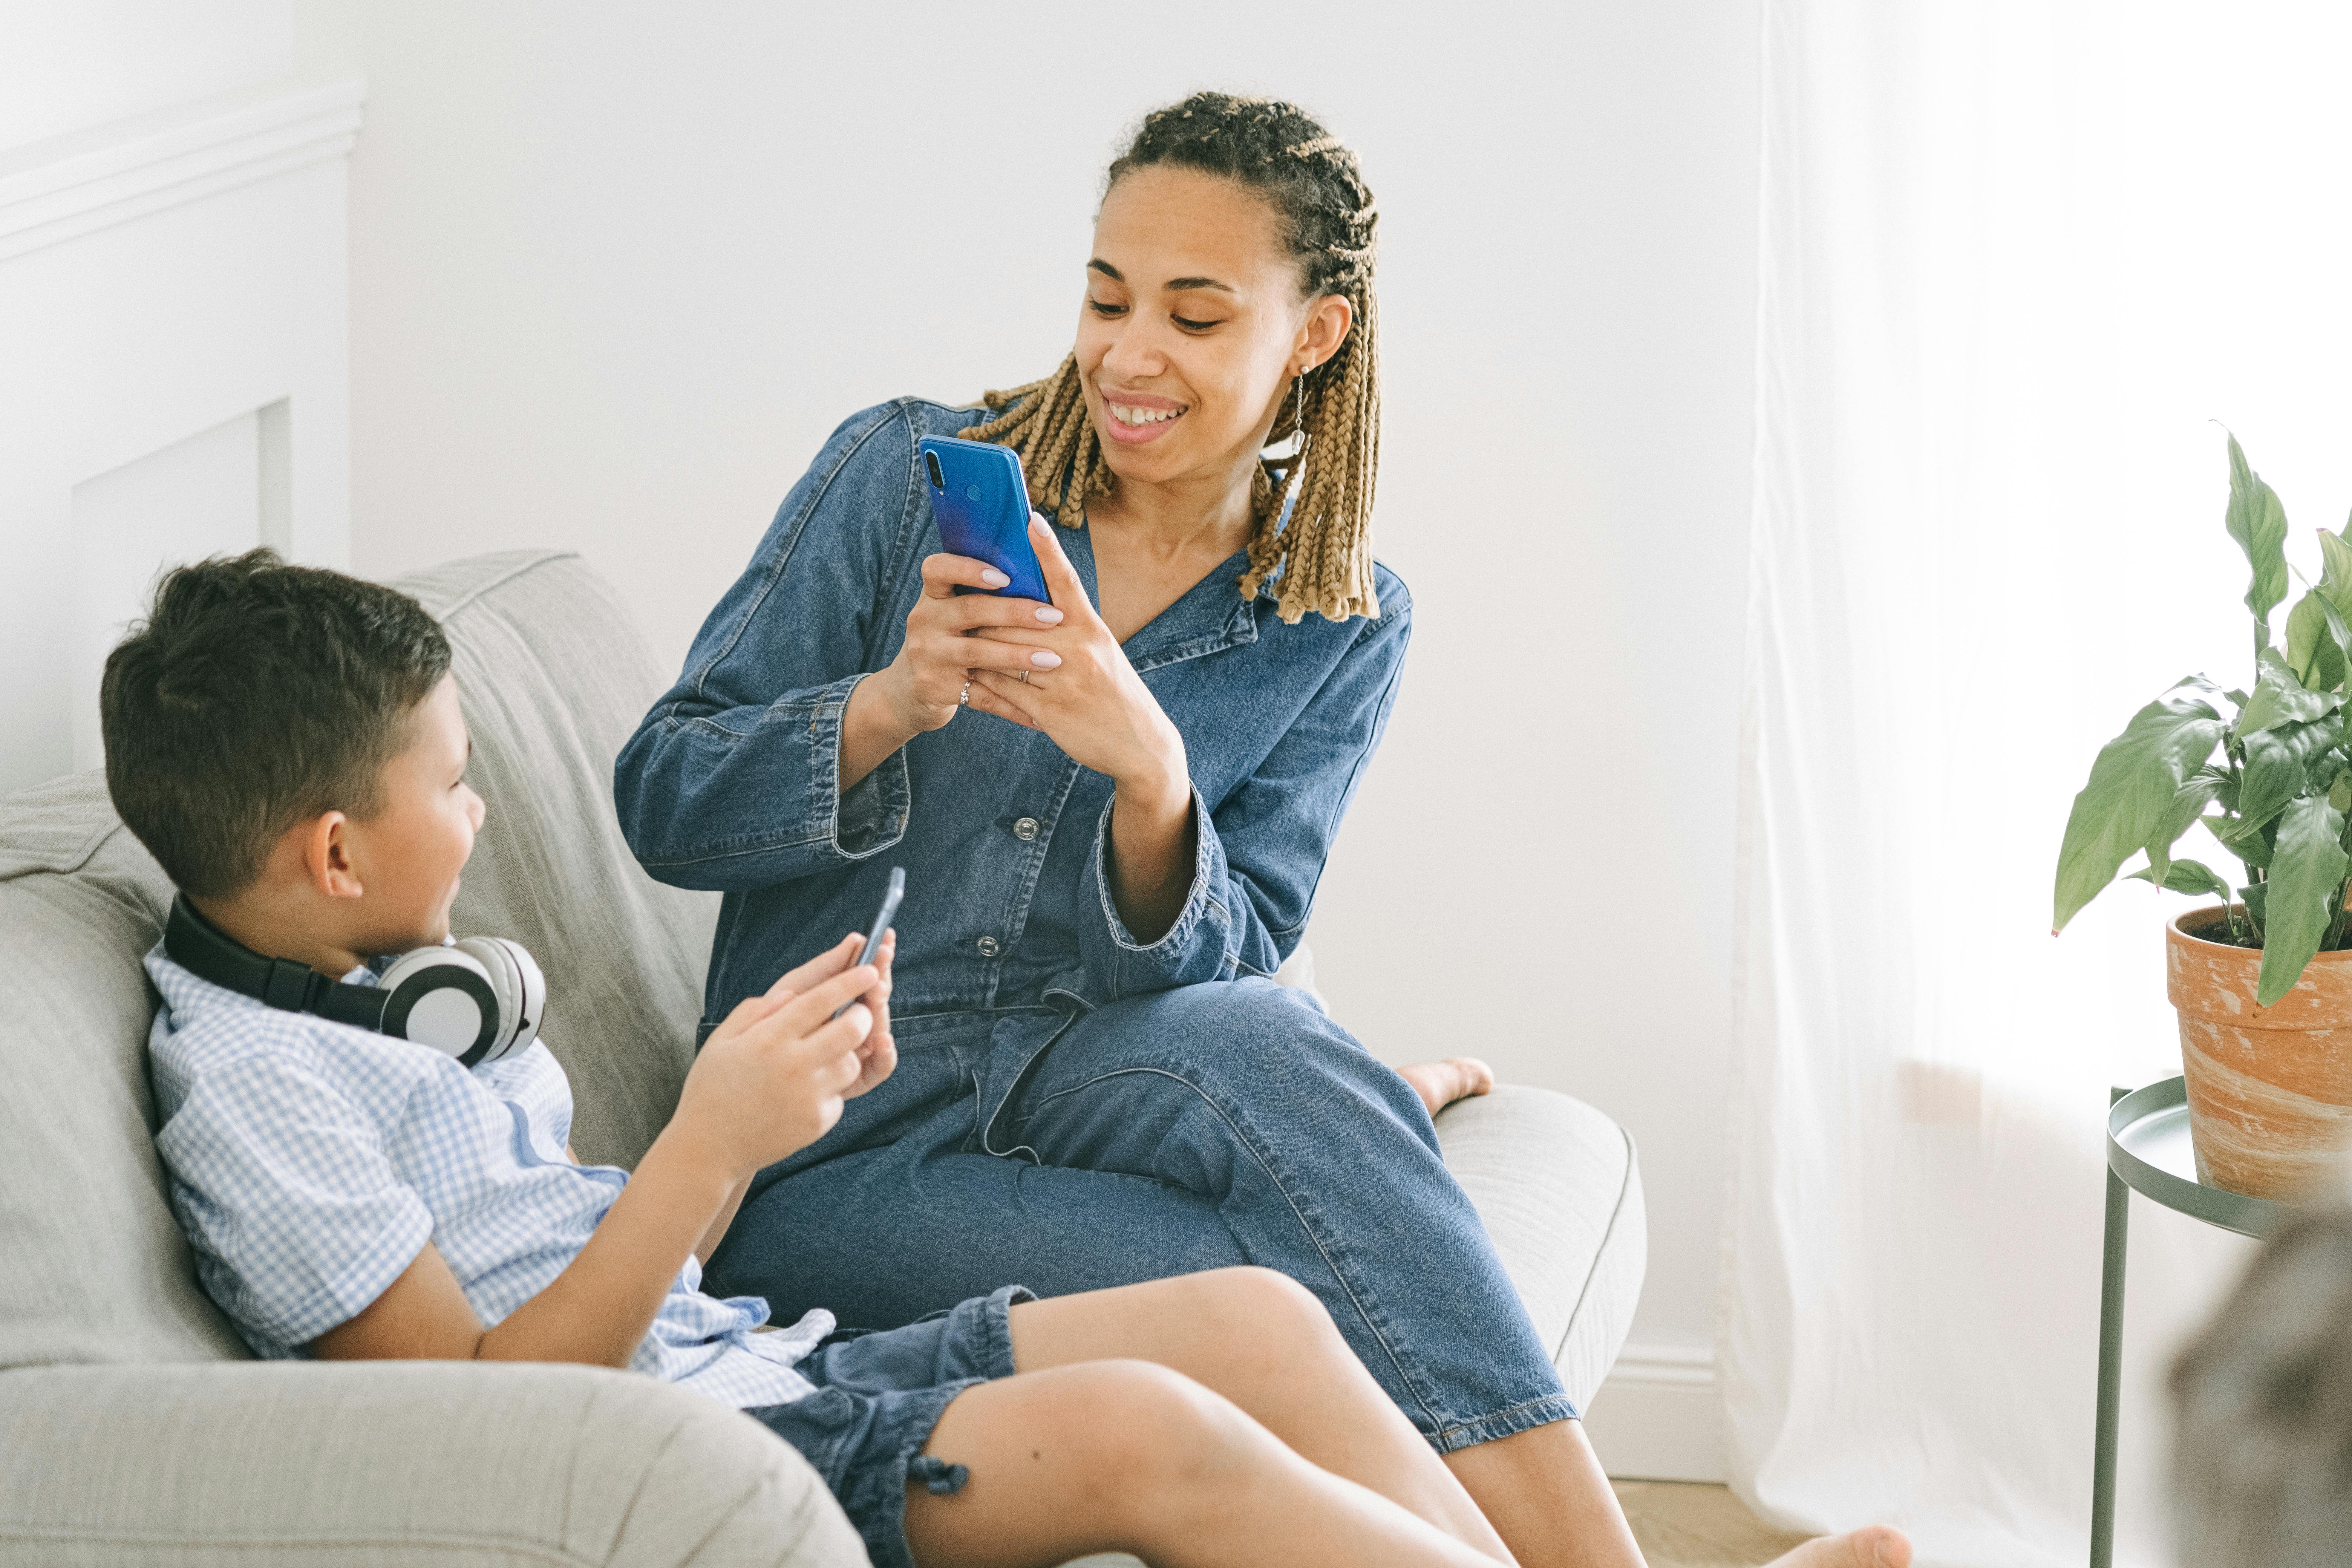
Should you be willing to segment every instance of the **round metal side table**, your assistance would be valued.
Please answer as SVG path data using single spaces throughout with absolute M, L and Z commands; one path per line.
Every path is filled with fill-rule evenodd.
M 2116 1439 L 2130 1191 L 2163 1205 L 2216 1226 L 2259 1239 L 2294 1212 L 2287 1205 L 2231 1193 L 2197 1180 L 2183 1079 L 2176 1075 L 2134 1090 L 2113 1089 L 2105 1143 L 2107 1165 L 2091 1548 L 2091 1568 L 2111 1568 Z

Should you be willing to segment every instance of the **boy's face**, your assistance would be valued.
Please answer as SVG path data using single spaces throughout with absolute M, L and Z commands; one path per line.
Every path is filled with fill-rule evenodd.
M 352 868 L 363 888 L 364 927 L 352 949 L 362 953 L 397 952 L 440 942 L 450 931 L 449 914 L 475 836 L 486 817 L 484 801 L 463 781 L 471 748 L 453 679 L 446 676 L 410 715 L 409 744 L 386 765 L 383 779 L 384 805 L 372 819 L 348 823 L 346 842 Z

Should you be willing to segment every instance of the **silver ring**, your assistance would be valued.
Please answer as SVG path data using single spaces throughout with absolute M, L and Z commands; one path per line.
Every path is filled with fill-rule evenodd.
M 1030 671 L 1024 668 L 1017 672 L 1021 681 L 1024 684 L 1029 683 Z
M 959 707 L 969 707 L 969 694 L 971 683 L 968 680 L 963 686 L 959 697 Z

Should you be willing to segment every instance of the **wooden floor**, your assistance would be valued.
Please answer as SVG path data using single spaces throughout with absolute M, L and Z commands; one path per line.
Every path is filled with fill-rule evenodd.
M 1809 1538 L 1778 1531 L 1759 1520 L 1722 1485 L 1621 1480 L 1612 1483 L 1650 1568 L 1759 1568 Z

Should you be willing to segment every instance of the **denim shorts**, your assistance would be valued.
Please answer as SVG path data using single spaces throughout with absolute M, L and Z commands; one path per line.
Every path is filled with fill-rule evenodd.
M 920 1453 L 946 1406 L 966 1388 L 1013 1373 L 1009 1306 L 1036 1298 L 1022 1286 L 1007 1286 L 887 1331 L 847 1330 L 828 1336 L 796 1369 L 816 1386 L 816 1393 L 792 1403 L 746 1411 L 793 1446 L 821 1475 L 862 1537 L 874 1568 L 914 1568 L 904 1529 L 906 1487 L 919 1482 L 936 1495 L 959 1491 L 969 1479 L 966 1466 Z

